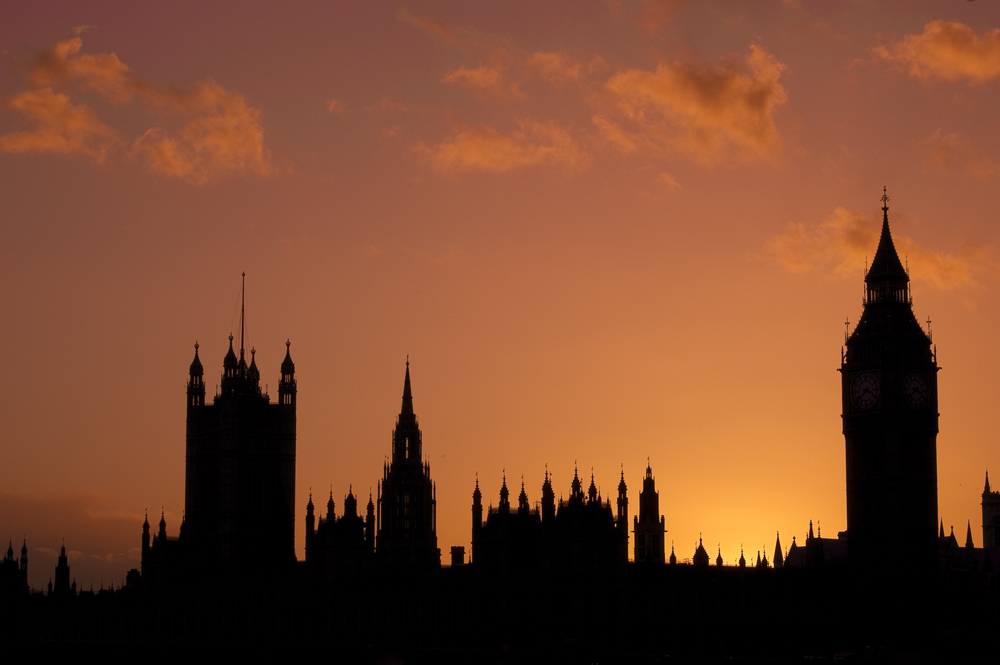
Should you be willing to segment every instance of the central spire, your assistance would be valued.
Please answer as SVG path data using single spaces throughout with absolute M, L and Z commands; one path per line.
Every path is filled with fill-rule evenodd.
M 402 404 L 401 415 L 414 415 L 410 378 L 408 354 L 407 356 L 406 367 L 402 400 Z
M 242 273 L 241 294 L 241 306 L 240 335 L 240 361 L 244 363 L 245 349 L 245 272 Z

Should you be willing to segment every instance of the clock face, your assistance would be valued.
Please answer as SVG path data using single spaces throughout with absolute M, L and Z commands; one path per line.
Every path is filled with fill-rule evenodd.
M 854 404 L 857 408 L 864 410 L 871 409 L 877 403 L 879 396 L 879 385 L 878 376 L 873 372 L 867 371 L 859 374 L 853 379 L 851 390 L 851 397 Z
M 928 384 L 924 376 L 916 372 L 911 372 L 904 378 L 904 398 L 906 402 L 910 407 L 915 409 L 923 407 L 927 403 L 929 395 L 929 389 Z

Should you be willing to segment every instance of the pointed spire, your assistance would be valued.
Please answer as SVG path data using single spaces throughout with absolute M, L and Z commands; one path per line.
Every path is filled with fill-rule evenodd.
M 781 547 L 780 538 L 780 533 L 776 532 L 776 537 L 775 552 L 773 558 L 773 563 L 775 568 L 779 568 L 783 567 L 784 559 Z
M 810 520 L 807 541 L 812 540 L 814 537 L 813 524 L 812 520 Z
M 969 520 L 967 527 L 967 534 L 965 546 L 968 549 L 974 549 L 974 545 L 972 532 L 971 527 L 971 520 Z
M 412 415 L 414 414 L 412 397 L 408 355 L 407 355 L 403 394 L 402 399 L 402 404 L 401 415 Z
M 224 359 L 224 370 L 233 370 L 237 367 L 238 363 L 233 347 L 234 336 L 230 333 L 229 340 L 229 347 L 226 355 Z
M 502 485 L 500 491 L 500 497 L 499 508 L 500 512 L 505 513 L 509 512 L 510 507 L 509 502 L 509 491 L 506 484 L 505 469 L 504 472 Z
M 195 353 L 194 358 L 190 366 L 189 373 L 192 376 L 203 376 L 203 366 L 200 360 L 198 351 L 199 345 L 197 341 L 194 343 Z
M 942 518 L 940 522 L 940 526 L 939 537 L 942 538 L 946 538 L 943 526 L 943 520 Z
M 669 563 L 672 564 L 676 564 L 676 556 L 675 554 L 673 541 L 672 540 L 671 549 L 671 554 L 669 559 Z
M 985 483 L 984 494 L 989 494 L 991 491 L 988 474 L 988 469 L 986 472 L 986 478 Z
M 522 475 L 521 491 L 519 495 L 519 501 L 518 510 L 519 514 L 527 514 L 530 508 L 527 496 L 526 494 L 523 476 Z
M 888 200 L 884 187 L 883 204 L 883 221 L 879 243 L 874 257 L 866 275 L 865 282 L 872 288 L 876 283 L 897 282 L 908 283 L 909 279 L 907 272 L 899 258 L 892 239 L 887 214 L 888 208 L 887 204 Z M 869 295 L 875 289 L 869 288 Z
M 281 369 L 282 375 L 289 375 L 294 374 L 294 363 L 290 356 L 290 339 L 286 339 L 286 355 L 282 362 Z
M 240 362 L 245 362 L 244 354 L 245 344 L 245 272 L 242 273 L 241 294 L 240 340 Z

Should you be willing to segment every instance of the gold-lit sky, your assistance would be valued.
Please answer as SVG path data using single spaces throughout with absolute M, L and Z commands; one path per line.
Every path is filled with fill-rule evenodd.
M 503 471 L 536 502 L 547 463 L 558 493 L 567 494 L 575 463 L 609 495 L 623 467 L 634 509 L 647 456 L 653 468 L 669 533 L 680 558 L 690 557 L 700 535 L 728 561 L 802 536 L 813 518 L 829 537 L 846 527 L 838 361 L 846 323 L 860 317 L 863 267 L 876 248 L 882 187 L 887 185 L 893 233 L 911 271 L 917 320 L 931 319 L 940 365 L 939 505 L 944 524 L 964 537 L 967 519 L 981 545 L 979 502 L 985 468 L 1000 470 L 998 247 L 1000 196 L 1000 8 L 993 2 L 725 2 L 605 2 L 407 3 L 19 3 L 5 7 L 0 29 L 0 335 L 0 535 L 28 541 L 32 586 L 47 583 L 63 536 L 80 585 L 118 583 L 137 562 L 143 510 L 176 534 L 183 510 L 185 381 L 197 339 L 211 391 L 238 320 L 240 273 L 246 270 L 249 341 L 272 393 L 288 337 L 299 378 L 296 544 L 301 558 L 304 506 L 311 487 L 323 504 L 332 484 L 339 512 L 350 484 L 365 497 L 380 477 L 400 399 L 405 358 L 410 354 L 415 405 L 437 489 L 439 546 L 470 545 L 471 496 L 477 472 L 487 500 L 496 501 Z

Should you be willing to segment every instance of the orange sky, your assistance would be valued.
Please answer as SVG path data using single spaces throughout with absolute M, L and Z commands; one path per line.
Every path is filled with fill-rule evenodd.
M 365 493 L 378 479 L 400 402 L 405 356 L 410 354 L 415 404 L 437 490 L 439 546 L 469 545 L 471 495 L 477 471 L 487 500 L 496 503 L 503 470 L 536 502 L 547 463 L 559 494 L 567 494 L 575 463 L 611 494 L 623 464 L 634 510 L 647 455 L 653 465 L 670 539 L 689 558 L 700 535 L 728 561 L 804 534 L 811 518 L 831 536 L 846 527 L 838 365 L 845 321 L 860 317 L 863 267 L 875 249 L 883 184 L 898 248 L 910 263 L 917 319 L 932 317 L 940 364 L 939 506 L 942 519 L 963 536 L 968 519 L 980 544 L 979 501 L 985 468 L 1000 468 L 998 398 L 997 210 L 1000 206 L 1000 10 L 990 2 L 606 2 L 414 3 L 172 4 L 32 3 L 7 7 L 0 28 L 0 338 L 4 376 L 0 394 L 0 535 L 29 540 L 32 585 L 47 583 L 62 536 L 81 585 L 109 583 L 137 564 L 142 511 L 164 512 L 175 536 L 183 508 L 185 380 L 197 339 L 211 388 L 238 317 L 239 274 L 246 270 L 249 333 L 265 383 L 275 386 L 287 337 L 299 378 L 297 502 L 333 491 L 339 512 L 349 485 Z M 302 557 L 302 514 L 295 533 Z

